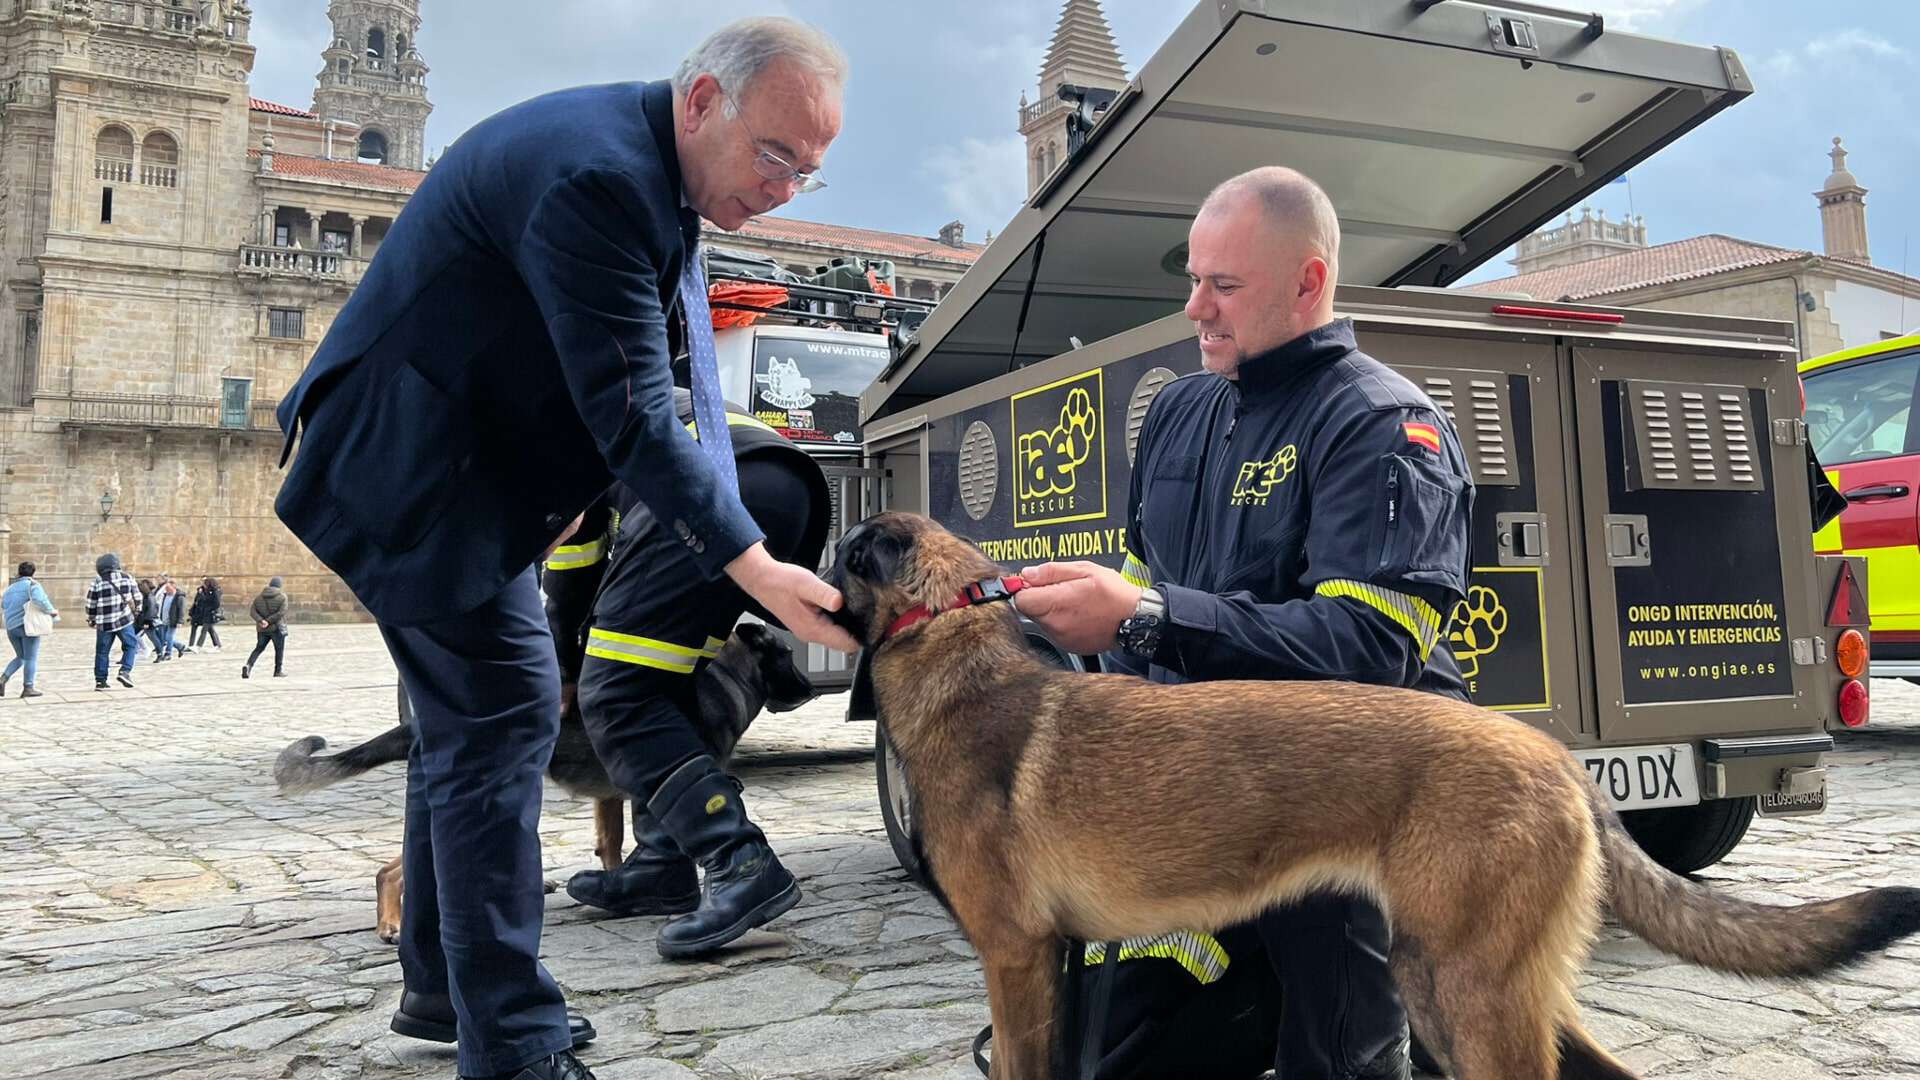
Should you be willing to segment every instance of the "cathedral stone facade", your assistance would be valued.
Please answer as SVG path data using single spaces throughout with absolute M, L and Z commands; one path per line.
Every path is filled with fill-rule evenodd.
M 421 0 L 329 0 L 333 34 L 321 57 L 311 109 L 260 101 L 248 94 L 255 57 L 248 0 L 0 0 L 0 439 L 0 568 L 31 559 L 58 604 L 77 614 L 98 553 L 117 551 L 136 575 L 219 576 L 232 603 L 242 603 L 271 575 L 283 576 L 301 619 L 357 616 L 354 597 L 279 524 L 271 508 L 281 480 L 275 406 L 300 373 L 425 172 L 428 68 L 418 47 Z M 957 222 L 926 238 L 767 217 L 718 242 L 769 255 L 803 273 L 841 254 L 893 260 L 906 294 L 936 299 L 955 283 L 983 246 L 965 241 Z
M 334 0 L 335 34 L 311 111 L 255 101 L 247 90 L 255 55 L 246 0 L 0 0 L 0 246 L 7 270 L 0 280 L 0 566 L 32 559 L 57 601 L 76 612 L 96 554 L 116 550 L 134 572 L 221 577 L 236 602 L 278 573 L 307 613 L 352 611 L 353 599 L 273 518 L 280 442 L 273 414 L 418 181 L 426 119 L 425 66 L 412 45 L 419 23 L 418 0 Z

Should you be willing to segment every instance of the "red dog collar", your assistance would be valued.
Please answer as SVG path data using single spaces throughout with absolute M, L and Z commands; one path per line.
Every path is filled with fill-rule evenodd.
M 1016 575 L 974 583 L 968 586 L 950 603 L 943 608 L 932 609 L 925 605 L 919 605 L 905 612 L 890 625 L 881 640 L 885 641 L 906 628 L 931 618 L 942 611 L 960 607 L 1012 600 L 1013 595 L 1029 586 L 1024 579 Z

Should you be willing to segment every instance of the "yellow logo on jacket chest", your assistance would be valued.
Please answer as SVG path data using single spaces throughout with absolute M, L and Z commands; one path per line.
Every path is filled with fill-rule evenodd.
M 1264 506 L 1276 489 L 1281 486 L 1295 469 L 1297 464 L 1297 449 L 1289 443 L 1267 459 L 1250 461 L 1241 464 L 1230 499 L 1231 507 Z

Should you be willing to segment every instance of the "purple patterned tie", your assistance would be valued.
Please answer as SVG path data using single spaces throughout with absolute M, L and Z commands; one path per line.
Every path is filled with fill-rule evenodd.
M 681 280 L 681 293 L 686 321 L 692 396 L 699 442 L 713 463 L 715 471 L 726 491 L 737 498 L 739 493 L 735 462 L 717 366 L 717 354 L 700 250 L 695 248 Z

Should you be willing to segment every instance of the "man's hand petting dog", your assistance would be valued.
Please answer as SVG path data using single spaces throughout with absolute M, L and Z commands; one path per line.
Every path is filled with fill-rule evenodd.
M 768 553 L 763 543 L 756 543 L 726 566 L 725 571 L 739 587 L 776 617 L 786 629 L 801 639 L 847 653 L 857 652 L 860 647 L 853 637 L 832 619 L 831 613 L 841 610 L 843 600 L 840 592 L 814 574 L 796 565 L 781 562 Z
M 1126 581 L 1117 571 L 1086 561 L 1049 563 L 1024 569 L 1021 574 L 1029 586 L 1015 596 L 1015 607 L 1024 615 L 1040 625 L 1058 646 L 1076 654 L 1096 654 L 1114 649 L 1120 623 L 1133 614 L 1139 603 L 1142 590 Z

